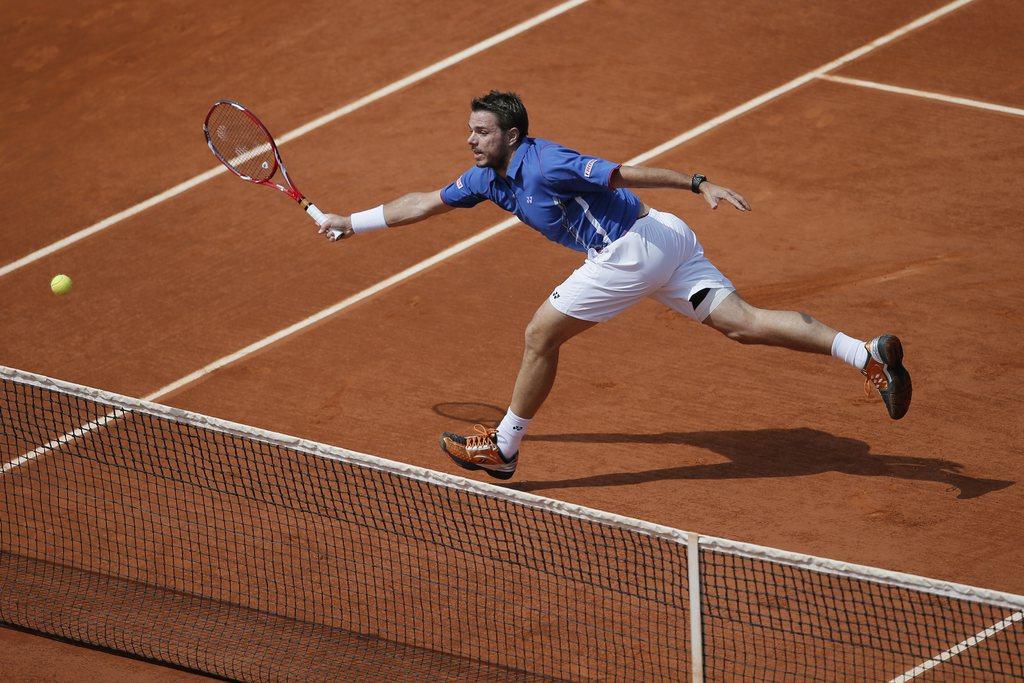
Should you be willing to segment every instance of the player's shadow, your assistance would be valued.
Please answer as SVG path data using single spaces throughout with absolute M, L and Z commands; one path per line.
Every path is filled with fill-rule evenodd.
M 525 438 L 535 446 L 529 450 L 539 450 L 537 442 L 617 443 L 684 445 L 706 449 L 728 458 L 729 462 L 655 469 L 641 472 L 611 473 L 559 480 L 514 482 L 507 486 L 523 491 L 533 491 L 563 488 L 629 485 L 668 479 L 723 479 L 793 477 L 835 472 L 859 476 L 892 478 L 943 483 L 959 489 L 958 499 L 971 499 L 1011 486 L 1015 481 L 984 479 L 962 473 L 963 465 L 948 459 L 871 453 L 869 445 L 862 441 L 808 428 L 680 432 L 644 434 L 531 434 Z
M 706 449 L 728 458 L 729 462 L 655 469 L 642 472 L 608 473 L 570 479 L 509 482 L 506 487 L 524 491 L 536 491 L 563 488 L 629 485 L 668 479 L 731 479 L 805 476 L 830 472 L 872 477 L 883 477 L 944 483 L 958 489 L 958 499 L 974 498 L 1012 486 L 1014 481 L 983 479 L 962 473 L 963 465 L 947 459 L 871 453 L 866 442 L 809 428 L 784 429 L 677 432 L 643 434 L 605 433 L 553 434 L 529 434 L 525 440 L 528 446 L 540 442 L 596 443 L 630 443 L 646 445 L 685 445 Z M 435 413 L 448 419 L 495 426 L 506 412 L 498 406 L 480 402 L 446 402 L 432 406 Z M 529 451 L 542 450 L 533 445 Z

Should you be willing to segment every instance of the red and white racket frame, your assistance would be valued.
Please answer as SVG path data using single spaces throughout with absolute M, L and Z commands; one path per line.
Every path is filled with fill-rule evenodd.
M 300 192 L 290 177 L 282 159 L 275 140 L 262 121 L 242 104 L 229 99 L 221 99 L 213 104 L 204 121 L 204 133 L 208 146 L 217 159 L 221 161 L 230 171 L 245 181 L 279 190 L 298 203 L 315 222 L 319 226 L 326 220 L 326 216 Z M 271 179 L 279 168 L 289 187 L 284 186 L 269 179 L 265 180 L 259 180 L 241 173 L 230 164 L 217 150 L 212 141 L 209 129 L 210 118 L 216 108 L 221 105 L 228 105 L 242 112 L 265 132 L 273 153 L 275 166 L 270 173 Z M 330 231 L 335 234 L 340 231 Z

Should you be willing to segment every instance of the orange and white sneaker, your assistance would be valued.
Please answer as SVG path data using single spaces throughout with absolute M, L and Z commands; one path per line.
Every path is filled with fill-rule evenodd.
M 443 433 L 440 439 L 440 447 L 458 466 L 470 470 L 483 470 L 496 479 L 507 480 L 514 475 L 518 461 L 518 451 L 510 457 L 504 457 L 497 444 L 497 430 L 487 428 L 479 424 L 474 427 L 475 435 L 463 436 L 447 432 Z
M 899 338 L 890 334 L 884 334 L 871 340 L 865 344 L 869 357 L 862 373 L 866 377 L 865 389 L 869 394 L 872 387 L 879 393 L 892 419 L 897 420 L 903 417 L 910 407 L 912 396 L 912 386 L 910 374 L 903 365 L 903 349 Z

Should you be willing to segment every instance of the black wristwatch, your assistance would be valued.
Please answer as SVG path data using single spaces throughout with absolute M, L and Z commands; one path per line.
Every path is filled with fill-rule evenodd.
M 696 173 L 691 176 L 691 191 L 696 194 L 700 194 L 699 188 L 701 183 L 707 181 L 707 177 L 700 173 Z

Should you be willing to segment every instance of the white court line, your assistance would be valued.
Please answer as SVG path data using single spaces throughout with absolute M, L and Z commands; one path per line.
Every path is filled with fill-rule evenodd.
M 508 229 L 518 222 L 516 218 L 509 218 L 459 243 L 313 315 L 231 354 L 223 357 L 149 394 L 144 400 L 153 401 L 194 382 L 214 371 L 281 340 L 411 277 Z M 761 105 L 812 80 L 821 74 L 868 53 L 973 1 L 969 0 L 957 0 L 812 71 L 730 110 L 624 163 L 628 165 L 640 164 Z
M 116 413 L 112 412 L 100 418 L 68 432 L 33 450 L 22 455 L 5 464 L 0 469 L 0 476 L 46 453 L 83 436 L 115 419 Z
M 1003 630 L 1011 625 L 1024 619 L 1024 612 L 1017 612 L 965 640 L 925 662 L 892 679 L 889 683 L 905 683 L 959 654 L 965 650 L 981 642 L 991 636 Z
M 426 259 L 309 317 L 258 341 L 232 354 L 225 356 L 174 382 L 163 387 L 143 398 L 147 401 L 153 401 L 193 382 L 214 371 L 268 346 L 358 303 L 381 291 L 412 277 L 420 272 L 453 256 L 515 225 L 519 220 L 513 217 L 505 220 Z
M 774 89 L 696 127 L 639 156 L 631 163 L 642 163 L 663 153 L 694 137 L 803 85 L 821 76 L 869 53 L 970 3 L 975 0 L 956 0 L 901 27 L 816 69 Z
M 830 75 L 821 75 L 817 78 L 833 82 L 899 94 L 934 100 L 952 104 L 960 105 L 1019 116 L 1024 116 L 1024 109 L 990 103 L 982 101 L 930 92 L 846 77 Z
M 548 10 L 395 82 L 287 133 L 276 139 L 279 145 L 295 139 L 413 84 L 467 59 L 585 3 L 590 0 L 568 0 Z M 227 171 L 223 164 L 209 170 L 139 203 L 12 262 L 0 267 L 0 277 L 4 276 L 86 238 L 187 191 Z

